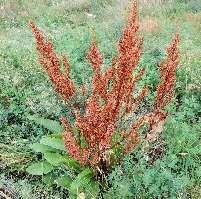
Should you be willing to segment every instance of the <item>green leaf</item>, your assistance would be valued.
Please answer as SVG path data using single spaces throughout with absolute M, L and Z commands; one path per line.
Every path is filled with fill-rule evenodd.
M 37 153 L 45 153 L 47 151 L 57 151 L 55 149 L 46 145 L 38 143 L 33 143 L 35 144 L 31 144 L 30 147 L 31 149 Z
M 60 164 L 62 163 L 64 158 L 63 157 L 61 154 L 53 152 L 48 152 L 47 150 L 44 154 L 44 157 L 47 161 L 48 162 L 53 165 L 56 166 L 62 165 Z
M 50 135 L 48 135 L 48 137 L 55 138 L 62 140 L 63 138 L 63 134 L 59 133 L 53 133 Z
M 80 169 L 82 169 L 80 165 L 77 161 L 66 155 L 63 160 L 63 166 L 67 169 L 69 170 L 70 169 L 74 170 L 78 172 L 82 170 Z
M 55 183 L 59 186 L 63 187 L 64 188 L 69 188 L 72 182 L 72 180 L 69 176 L 65 175 L 64 175 L 60 177 L 55 180 Z
M 51 172 L 45 175 L 43 175 L 42 180 L 43 183 L 48 187 L 50 187 L 54 185 L 55 184 L 54 179 L 58 177 L 56 175 L 58 174 L 54 172 Z
M 92 178 L 91 181 L 87 184 L 85 186 L 85 190 L 88 196 L 88 198 L 95 198 L 93 199 L 97 198 L 99 191 L 99 186 L 97 182 L 95 182 Z
M 32 164 L 28 166 L 26 170 L 29 174 L 36 175 L 41 175 L 46 174 L 50 172 L 54 169 L 54 167 L 46 161 L 42 161 L 40 162 L 32 163 Z
M 40 117 L 36 115 L 28 115 L 27 117 L 29 120 L 34 122 L 39 125 L 44 127 L 53 132 L 63 132 L 64 129 L 61 124 L 57 121 L 52 120 L 43 118 L 44 117 Z
M 59 149 L 60 150 L 65 151 L 64 143 L 62 139 L 61 138 L 53 137 L 48 137 L 47 136 L 43 137 L 40 141 L 40 143 L 46 145 L 55 149 Z
M 75 179 L 71 184 L 69 191 L 72 196 L 78 195 L 76 194 L 79 193 L 82 188 L 87 187 L 90 183 L 91 179 L 93 175 L 93 173 L 91 169 L 87 168 L 85 169 L 80 173 L 78 175 Z

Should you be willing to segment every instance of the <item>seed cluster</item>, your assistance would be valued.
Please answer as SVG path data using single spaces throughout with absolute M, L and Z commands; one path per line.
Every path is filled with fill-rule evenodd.
M 80 131 L 81 135 L 85 140 L 87 144 L 85 147 L 82 147 L 74 135 L 72 128 L 66 118 L 60 118 L 65 128 L 64 137 L 65 146 L 70 156 L 84 165 L 98 166 L 104 160 L 108 151 L 113 148 L 112 137 L 116 130 L 118 118 L 132 112 L 138 106 L 142 100 L 148 93 L 148 88 L 145 86 L 137 97 L 132 96 L 135 88 L 136 82 L 140 80 L 144 74 L 144 69 L 141 70 L 138 75 L 133 76 L 133 71 L 138 64 L 142 53 L 143 40 L 138 34 L 139 25 L 138 22 L 138 10 L 137 1 L 133 1 L 127 24 L 124 29 L 121 37 L 118 43 L 118 54 L 114 57 L 111 65 L 107 68 L 105 72 L 101 72 L 101 66 L 103 62 L 103 57 L 98 49 L 95 37 L 93 39 L 88 52 L 87 57 L 93 69 L 92 88 L 92 92 L 86 102 L 85 112 L 83 116 L 78 108 L 75 111 L 76 120 L 75 125 Z M 168 55 L 166 59 L 159 65 L 160 73 L 160 81 L 157 90 L 155 100 L 155 105 L 151 113 L 140 116 L 132 125 L 130 130 L 119 133 L 124 141 L 124 148 L 123 155 L 127 154 L 135 148 L 140 143 L 139 129 L 144 123 L 148 123 L 150 128 L 148 133 L 154 134 L 158 126 L 165 119 L 167 114 L 164 110 L 165 106 L 171 101 L 174 93 L 174 88 L 176 76 L 176 70 L 179 60 L 179 53 L 177 47 L 179 40 L 179 35 L 177 34 L 167 51 Z M 70 80 L 68 59 L 64 57 L 63 61 L 66 70 L 64 75 L 60 70 L 60 63 L 51 43 L 45 40 L 40 30 L 31 22 L 30 24 L 36 40 L 36 44 L 40 59 L 40 62 L 48 74 L 56 90 L 66 99 L 68 99 L 75 94 L 75 88 L 74 83 Z M 84 86 L 84 92 L 87 93 L 87 88 Z

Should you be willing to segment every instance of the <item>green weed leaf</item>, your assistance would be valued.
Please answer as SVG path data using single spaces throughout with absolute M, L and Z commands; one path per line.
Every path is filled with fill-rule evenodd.
M 69 188 L 72 182 L 72 180 L 69 176 L 65 175 L 64 175 L 60 177 L 55 180 L 55 183 L 59 186 L 63 187 L 64 188 Z
M 77 175 L 77 177 L 73 181 L 70 186 L 69 191 L 71 198 L 74 198 L 78 194 L 83 191 L 87 193 L 87 196 L 88 194 L 90 198 L 95 198 L 94 196 L 97 194 L 98 190 L 98 186 L 91 178 L 93 177 L 93 173 L 91 169 L 87 168 Z
M 27 167 L 26 171 L 30 174 L 35 175 L 41 175 L 46 174 L 50 172 L 54 169 L 54 167 L 46 161 L 40 161 L 42 162 L 37 162 L 33 163 Z
M 79 171 L 77 172 L 81 171 L 81 167 L 77 161 L 66 155 L 63 159 L 63 165 L 66 169 L 70 170 L 68 169 L 72 170 Z
M 50 152 L 46 151 L 44 154 L 44 158 L 48 161 L 47 162 L 55 166 L 59 166 L 63 161 L 63 156 L 62 155 L 58 153 L 52 152 L 48 151 Z
M 65 149 L 64 144 L 62 139 L 57 137 L 48 137 L 47 136 L 43 137 L 40 141 L 40 143 L 46 145 L 55 149 L 56 149 L 60 150 L 65 151 Z
M 52 120 L 43 118 L 44 117 L 40 117 L 36 115 L 28 115 L 27 117 L 29 120 L 34 122 L 39 125 L 44 127 L 53 132 L 63 132 L 64 129 L 63 128 L 61 124 L 57 121 Z
M 55 149 L 46 145 L 38 143 L 33 143 L 35 144 L 31 144 L 30 147 L 31 149 L 37 153 L 44 153 L 48 151 L 57 151 Z

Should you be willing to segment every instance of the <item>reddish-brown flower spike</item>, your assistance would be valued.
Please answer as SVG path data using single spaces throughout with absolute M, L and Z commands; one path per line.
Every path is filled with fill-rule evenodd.
M 69 76 L 69 65 L 67 60 L 68 59 L 64 57 L 64 63 L 66 71 L 65 75 L 61 73 L 60 66 L 60 62 L 54 50 L 52 43 L 46 40 L 43 35 L 42 33 L 36 26 L 33 22 L 30 22 L 29 24 L 31 28 L 36 40 L 36 44 L 39 55 L 39 59 L 41 64 L 44 68 L 48 74 L 50 79 L 52 82 L 57 92 L 58 92 L 63 96 L 65 100 L 69 98 L 74 95 L 75 91 L 75 89 L 74 85 Z
M 104 99 L 106 99 L 107 87 L 105 83 L 102 75 L 100 69 L 102 62 L 103 64 L 103 59 L 101 54 L 99 50 L 98 49 L 95 38 L 95 35 L 92 42 L 92 43 L 89 50 L 87 54 L 87 57 L 93 68 L 94 72 L 92 83 L 93 93 L 94 96 L 98 96 L 98 95 Z
M 147 117 L 145 116 L 143 116 L 141 117 L 133 123 L 131 129 L 129 133 L 125 133 L 125 132 L 122 134 L 126 140 L 126 144 L 124 148 L 124 153 L 126 154 L 132 151 L 140 142 L 140 136 L 138 132 L 139 128 L 145 123 L 147 122 Z
M 133 76 L 133 71 L 136 67 L 142 54 L 143 39 L 137 34 L 138 28 L 138 14 L 137 1 L 133 0 L 132 8 L 129 17 L 128 22 L 124 29 L 118 44 L 118 52 L 112 63 L 103 74 L 101 71 L 101 65 L 103 62 L 103 58 L 96 44 L 95 38 L 93 38 L 92 43 L 88 52 L 87 57 L 92 66 L 94 73 L 92 83 L 92 91 L 91 95 L 86 101 L 85 113 L 81 115 L 81 110 L 75 109 L 75 122 L 74 126 L 78 128 L 86 143 L 86 147 L 82 148 L 80 144 L 74 136 L 71 126 L 64 117 L 61 120 L 65 128 L 64 137 L 65 147 L 70 156 L 84 165 L 90 165 L 97 168 L 104 162 L 106 154 L 112 149 L 112 137 L 116 129 L 117 122 L 128 112 L 128 113 L 134 110 L 148 93 L 148 89 L 146 85 L 135 99 L 132 95 L 136 82 L 140 80 L 144 73 L 144 69 L 141 70 L 137 76 Z M 172 99 L 176 75 L 175 74 L 179 59 L 179 53 L 177 47 L 179 39 L 177 34 L 167 51 L 168 57 L 164 62 L 160 64 L 160 80 L 155 101 L 155 109 L 150 113 L 144 115 L 140 115 L 138 119 L 132 124 L 131 130 L 123 134 L 122 139 L 126 139 L 126 143 L 124 147 L 124 154 L 128 153 L 133 150 L 140 141 L 140 137 L 138 133 L 140 127 L 145 123 L 150 125 L 150 129 L 147 137 L 156 138 L 156 133 L 160 132 L 164 120 L 167 114 L 162 110 Z M 60 72 L 60 63 L 51 43 L 45 40 L 42 34 L 33 23 L 29 23 L 35 36 L 41 63 L 46 70 L 57 91 L 67 98 L 74 94 L 75 88 L 70 79 L 68 58 L 64 57 L 63 60 L 65 68 L 65 75 Z M 85 89 L 83 89 L 83 94 L 85 93 Z
M 77 142 L 74 137 L 72 133 L 67 131 L 65 132 L 64 133 L 64 137 L 63 135 L 65 146 L 65 147 L 70 156 L 74 158 L 74 159 L 78 161 L 83 165 L 85 165 L 89 163 L 89 158 L 90 154 L 88 149 L 82 149 Z
M 97 47 L 97 45 L 95 39 L 96 38 L 94 38 L 91 45 L 88 53 L 87 56 L 88 59 L 92 65 L 94 70 L 100 70 L 100 67 L 103 62 L 103 60 L 102 56 Z
M 176 34 L 175 38 L 172 41 L 170 45 L 167 50 L 168 58 L 165 60 L 159 65 L 160 73 L 160 82 L 157 88 L 157 92 L 155 102 L 155 109 L 162 109 L 172 100 L 174 93 L 174 88 L 176 80 L 176 69 L 179 63 L 179 52 L 178 48 L 179 38 L 179 34 Z
M 133 150 L 140 142 L 140 138 L 138 132 L 136 130 L 132 130 L 126 138 L 127 142 L 127 144 L 126 144 L 124 149 L 124 153 L 127 154 Z
M 110 124 L 112 125 L 108 125 L 106 133 L 104 134 L 102 139 L 101 140 L 99 144 L 99 148 L 100 152 L 104 152 L 111 147 L 111 142 L 113 133 L 115 129 L 115 128 L 114 124 Z
M 149 114 L 149 122 L 150 126 L 149 131 L 147 135 L 146 140 L 150 141 L 150 142 L 155 140 L 161 132 L 162 130 L 162 126 L 167 116 L 167 113 L 163 111 L 163 110 L 168 103 L 170 103 L 174 95 L 174 90 L 176 79 L 176 69 L 179 63 L 179 52 L 178 48 L 179 38 L 179 34 L 176 34 L 175 38 L 172 41 L 170 45 L 167 50 L 167 59 L 162 62 L 159 66 L 160 72 L 160 80 L 159 84 L 157 88 L 157 92 L 155 100 L 155 106 L 154 110 L 152 114 Z
M 66 56 L 63 56 L 63 61 L 65 68 L 65 77 L 68 79 L 70 79 L 70 65 L 68 60 Z

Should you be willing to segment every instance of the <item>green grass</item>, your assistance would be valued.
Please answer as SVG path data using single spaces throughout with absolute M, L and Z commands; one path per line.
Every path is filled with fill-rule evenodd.
M 106 67 L 117 50 L 116 48 L 127 13 L 124 5 L 115 0 L 87 1 L 83 0 L 75 1 L 24 0 L 12 1 L 1 1 L 0 28 L 0 138 L 0 160 L 1 182 L 13 178 L 11 189 L 15 190 L 25 199 L 29 193 L 37 198 L 37 192 L 48 198 L 61 198 L 65 191 L 56 187 L 46 187 L 40 178 L 33 178 L 24 172 L 26 166 L 34 157 L 28 145 L 39 140 L 43 135 L 51 133 L 45 129 L 27 120 L 25 114 L 38 114 L 46 118 L 58 120 L 62 114 L 67 114 L 63 103 L 52 88 L 47 77 L 38 62 L 32 34 L 28 24 L 29 19 L 34 21 L 53 42 L 58 55 L 68 54 L 71 65 L 71 76 L 79 84 L 90 82 L 92 70 L 85 57 L 86 52 L 89 46 L 93 29 L 95 29 L 99 46 L 105 57 L 104 67 Z M 175 101 L 169 108 L 170 113 L 160 140 L 142 154 L 142 145 L 126 158 L 121 166 L 114 168 L 108 179 L 108 189 L 105 194 L 105 198 L 189 198 L 200 198 L 201 176 L 200 164 L 201 158 L 200 133 L 201 127 L 200 123 L 201 107 L 201 75 L 201 29 L 198 22 L 201 17 L 200 1 L 192 0 L 186 3 L 178 0 L 171 4 L 155 5 L 141 10 L 140 20 L 146 19 L 147 15 L 155 19 L 159 25 L 159 30 L 142 32 L 144 39 L 144 54 L 139 66 L 144 66 L 147 73 L 139 85 L 149 84 L 152 90 L 148 99 L 153 99 L 154 91 L 158 81 L 158 72 L 157 65 L 165 56 L 165 49 L 176 31 L 178 25 L 181 36 L 180 48 L 181 54 L 181 61 L 177 73 L 177 79 Z M 96 18 L 87 17 L 86 12 L 92 13 Z

